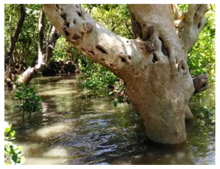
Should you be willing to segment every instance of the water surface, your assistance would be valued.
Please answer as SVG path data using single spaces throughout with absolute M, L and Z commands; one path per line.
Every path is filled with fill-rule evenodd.
M 191 103 L 192 112 L 196 115 L 193 121 L 187 122 L 187 132 L 188 138 L 186 143 L 175 147 L 158 146 L 149 142 L 146 137 L 143 122 L 139 114 L 129 104 L 120 104 L 116 109 L 113 105 L 109 97 L 100 98 L 94 97 L 89 97 L 86 91 L 77 89 L 76 85 L 76 81 L 74 77 L 63 78 L 58 77 L 45 78 L 35 78 L 31 83 L 36 89 L 43 101 L 43 114 L 33 114 L 31 124 L 26 119 L 25 130 L 20 127 L 22 122 L 21 116 L 18 112 L 11 113 L 8 111 L 5 116 L 6 120 L 13 125 L 16 130 L 16 145 L 23 145 L 23 151 L 25 158 L 25 164 L 37 165 L 40 164 L 63 164 L 67 165 L 76 164 L 98 164 L 102 165 L 107 164 L 215 164 L 215 125 L 213 117 L 209 115 L 215 112 L 215 92 L 213 88 L 209 90 L 207 96 L 203 99 L 200 97 L 193 97 Z M 5 91 L 5 109 L 10 110 L 16 103 L 13 99 L 13 92 Z

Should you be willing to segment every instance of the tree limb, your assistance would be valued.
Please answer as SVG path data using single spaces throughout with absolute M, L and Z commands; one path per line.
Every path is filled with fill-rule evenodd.
M 182 41 L 182 45 L 185 52 L 185 53 L 189 53 L 188 52 L 195 43 L 206 22 L 206 20 L 204 16 L 207 11 L 207 5 L 205 4 L 189 4 L 189 6 L 188 11 L 182 19 L 179 25 L 179 30 L 178 35 L 181 41 Z
M 128 69 L 135 69 L 132 65 L 133 62 L 138 62 L 140 66 L 143 65 L 141 59 L 143 55 L 137 48 L 137 40 L 130 40 L 119 36 L 110 31 L 102 26 L 98 23 L 86 13 L 84 9 L 77 4 L 72 5 L 62 4 L 51 5 L 43 5 L 43 8 L 50 21 L 62 35 L 79 50 L 93 61 L 101 64 L 109 69 L 114 73 L 120 77 L 121 77 L 121 74 L 126 74 L 128 71 Z M 136 72 L 134 73 L 138 74 L 141 72 Z
M 46 64 L 45 63 L 44 61 L 44 57 L 45 49 L 44 50 L 43 46 L 44 32 L 45 26 L 44 22 L 45 16 L 44 12 L 42 11 L 40 12 L 39 23 L 39 31 L 38 36 L 39 40 L 38 49 L 38 65 L 37 63 L 36 68 L 38 68 L 38 70 L 41 66 L 42 65 Z
M 5 55 L 5 65 L 7 65 L 8 64 L 11 57 L 13 53 L 15 46 L 16 43 L 19 35 L 21 31 L 23 23 L 25 20 L 25 14 L 26 16 L 24 5 L 22 4 L 18 5 L 20 6 L 20 18 L 17 24 L 17 27 L 13 37 L 11 39 L 11 44 L 9 50 Z

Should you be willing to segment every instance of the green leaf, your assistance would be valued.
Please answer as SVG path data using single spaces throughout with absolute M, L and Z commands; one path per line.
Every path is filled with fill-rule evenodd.
M 18 158 L 17 154 L 13 153 L 12 158 L 12 159 L 16 164 L 18 159 Z
M 7 127 L 4 129 L 6 133 L 10 132 L 11 128 L 9 127 Z

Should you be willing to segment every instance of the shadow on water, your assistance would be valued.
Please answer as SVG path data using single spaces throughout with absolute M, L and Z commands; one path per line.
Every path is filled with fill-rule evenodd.
M 102 98 L 88 97 L 87 92 L 76 89 L 76 81 L 73 77 L 69 78 L 54 77 L 52 78 L 36 78 L 32 83 L 36 88 L 38 93 L 43 99 L 43 113 L 40 115 L 33 115 L 32 120 L 33 124 L 24 129 L 20 129 L 21 118 L 19 113 L 5 113 L 5 120 L 13 124 L 16 131 L 16 144 L 23 146 L 23 152 L 26 159 L 25 164 L 98 164 L 102 165 L 107 164 L 215 164 L 215 125 L 213 117 L 209 114 L 215 113 L 214 94 L 214 89 L 210 89 L 205 100 L 196 97 L 192 99 L 191 108 L 196 117 L 192 122 L 187 122 L 187 132 L 188 138 L 185 144 L 173 147 L 157 146 L 149 142 L 146 137 L 143 122 L 139 114 L 133 110 L 131 106 L 126 104 L 121 104 L 115 109 L 109 97 Z M 12 96 L 14 94 L 7 90 L 5 93 L 5 109 L 10 110 L 15 103 Z

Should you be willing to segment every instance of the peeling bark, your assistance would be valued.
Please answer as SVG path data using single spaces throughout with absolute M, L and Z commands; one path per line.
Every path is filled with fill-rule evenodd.
M 186 141 L 185 119 L 192 118 L 193 116 L 188 106 L 189 99 L 195 91 L 192 79 L 188 69 L 186 48 L 183 48 L 184 43 L 184 39 L 179 38 L 175 28 L 171 5 L 154 5 L 152 4 L 130 5 L 130 9 L 133 31 L 136 39 L 127 39 L 119 36 L 111 32 L 92 19 L 89 14 L 85 12 L 83 8 L 79 5 L 64 5 L 43 5 L 44 10 L 50 21 L 64 37 L 84 54 L 93 61 L 101 64 L 110 70 L 122 79 L 126 85 L 126 92 L 135 108 L 140 112 L 144 120 L 146 128 L 146 133 L 148 138 L 156 142 L 167 144 L 177 144 Z

